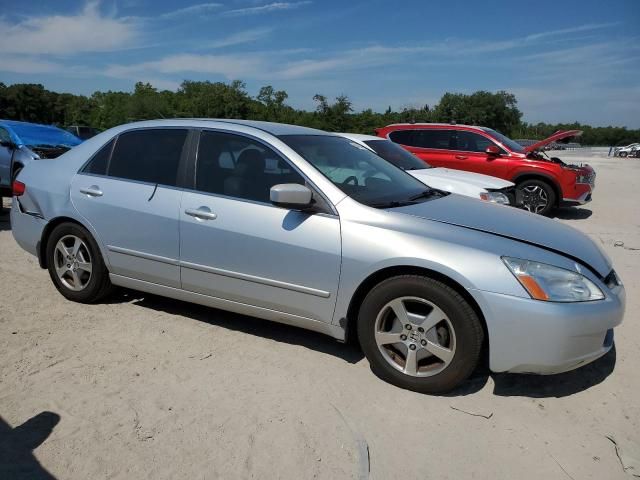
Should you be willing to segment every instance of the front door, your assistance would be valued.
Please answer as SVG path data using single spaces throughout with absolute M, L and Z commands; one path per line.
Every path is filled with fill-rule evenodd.
M 272 185 L 287 183 L 305 184 L 305 180 L 291 164 L 258 140 L 234 134 L 203 130 L 199 143 L 195 172 L 195 191 L 184 193 L 181 210 L 180 255 L 182 289 L 247 305 L 331 323 L 338 286 L 341 254 L 339 217 L 331 213 L 306 213 L 273 206 L 269 201 L 269 191 Z
M 177 182 L 179 167 L 186 156 L 184 152 L 188 129 L 141 129 L 124 133 L 101 149 L 80 173 L 73 178 L 71 186 L 71 199 L 76 208 L 94 228 L 107 253 L 111 273 L 173 287 L 180 288 L 179 255 L 179 211 L 182 194 Z

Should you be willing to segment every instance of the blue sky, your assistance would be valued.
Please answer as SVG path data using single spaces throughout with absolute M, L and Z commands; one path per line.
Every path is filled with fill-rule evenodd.
M 468 93 L 481 89 L 494 91 L 503 89 L 516 94 L 525 120 L 555 122 L 576 120 L 596 125 L 616 125 L 640 128 L 640 0 L 489 1 L 313 0 L 231 0 L 170 2 L 166 0 L 38 1 L 0 0 L 0 82 L 38 82 L 53 90 L 89 94 L 96 90 L 131 90 L 135 81 L 147 81 L 159 88 L 176 89 L 183 79 L 221 81 L 244 80 L 251 95 L 267 84 L 288 91 L 291 106 L 313 108 L 313 94 L 321 93 L 330 97 L 346 93 L 357 109 L 433 105 L 445 91 Z

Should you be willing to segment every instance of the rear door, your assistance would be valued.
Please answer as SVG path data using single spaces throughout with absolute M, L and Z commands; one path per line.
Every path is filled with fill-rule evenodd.
M 118 275 L 174 287 L 180 287 L 179 256 L 179 209 L 183 192 L 180 186 L 180 176 L 187 157 L 189 130 L 181 128 L 136 129 L 123 133 L 103 147 L 73 179 L 71 187 L 71 199 L 78 212 L 90 222 L 107 252 L 111 273 Z
M 250 306 L 331 323 L 338 289 L 341 254 L 340 225 L 338 216 L 327 206 L 326 213 L 307 213 L 274 206 L 269 201 L 270 186 L 285 183 L 306 184 L 305 179 L 288 161 L 259 140 L 233 133 L 203 130 L 198 144 L 195 173 L 195 191 L 185 191 L 181 211 L 180 257 L 182 286 L 184 290 L 208 295 L 229 301 L 236 305 Z
M 411 130 L 402 130 L 394 131 L 389 134 L 389 138 L 396 143 L 400 144 L 409 151 L 432 166 L 437 167 L 450 167 L 455 155 L 450 148 L 452 133 L 450 130 L 442 129 L 415 129 Z

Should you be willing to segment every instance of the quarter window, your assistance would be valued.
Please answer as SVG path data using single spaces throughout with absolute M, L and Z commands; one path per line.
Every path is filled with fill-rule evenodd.
M 415 146 L 413 142 L 413 130 L 396 130 L 398 131 L 393 131 L 389 134 L 389 138 L 394 142 L 400 144 L 410 146 Z
M 126 132 L 118 136 L 108 167 L 108 175 L 114 177 L 171 186 L 177 186 L 178 168 L 188 133 L 187 129 L 145 129 Z
M 196 187 L 199 191 L 266 203 L 270 201 L 270 190 L 272 186 L 285 183 L 305 184 L 305 180 L 291 165 L 272 150 L 264 145 L 247 137 L 231 134 L 218 132 L 204 131 L 201 135 L 198 150 L 196 169 Z
M 111 140 L 98 151 L 89 162 L 82 170 L 85 173 L 100 175 L 105 175 L 107 170 L 108 162 L 113 148 L 114 140 Z

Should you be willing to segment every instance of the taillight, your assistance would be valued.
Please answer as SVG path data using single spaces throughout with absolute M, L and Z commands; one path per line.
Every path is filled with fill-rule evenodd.
M 15 180 L 12 186 L 12 190 L 13 196 L 22 196 L 25 192 L 26 188 L 25 184 L 19 181 Z

